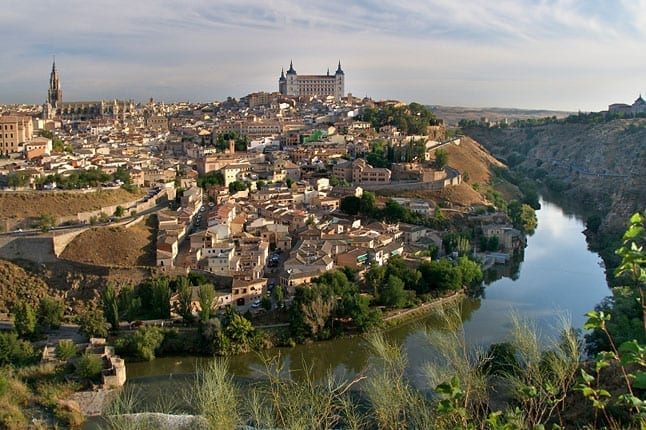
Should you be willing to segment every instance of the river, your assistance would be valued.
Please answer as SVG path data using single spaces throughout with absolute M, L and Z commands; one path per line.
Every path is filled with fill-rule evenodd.
M 542 200 L 542 208 L 537 212 L 538 227 L 534 235 L 530 236 L 518 272 L 510 277 L 504 277 L 486 285 L 482 298 L 465 300 L 462 305 L 463 324 L 466 341 L 473 346 L 484 346 L 504 340 L 509 333 L 511 312 L 515 312 L 534 321 L 545 335 L 556 334 L 552 328 L 560 316 L 569 316 L 574 327 L 581 329 L 585 321 L 585 314 L 609 294 L 602 263 L 598 255 L 589 251 L 583 233 L 584 227 L 582 221 L 574 216 L 565 214 L 557 205 Z M 349 377 L 362 371 L 369 362 L 371 353 L 363 337 L 353 337 L 288 348 L 275 348 L 266 353 L 271 356 L 280 355 L 289 370 L 297 377 L 304 364 L 311 366 L 315 377 L 322 376 L 331 368 L 336 375 Z M 178 380 L 191 381 L 185 375 L 194 373 L 195 368 L 209 359 L 196 357 L 167 357 L 148 362 L 127 364 L 128 385 L 141 388 L 146 392 L 165 390 Z M 424 327 L 434 328 L 434 317 L 428 316 L 387 331 L 388 338 L 404 346 L 409 358 L 408 373 L 414 380 L 431 351 L 427 338 L 423 335 Z M 261 377 L 264 367 L 258 353 L 236 356 L 231 359 L 231 371 L 242 379 Z

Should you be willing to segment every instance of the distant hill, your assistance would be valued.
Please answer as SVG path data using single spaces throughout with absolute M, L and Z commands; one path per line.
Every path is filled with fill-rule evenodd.
M 433 112 L 436 117 L 443 120 L 445 124 L 452 126 L 456 126 L 461 119 L 474 120 L 480 120 L 485 117 L 488 121 L 498 122 L 506 119 L 510 123 L 516 120 L 536 119 L 540 118 L 551 117 L 563 118 L 573 113 L 571 112 L 548 110 L 533 110 L 510 108 L 494 108 L 496 107 L 484 108 L 454 107 L 447 106 L 431 105 L 426 107 Z
M 599 232 L 617 234 L 623 230 L 629 216 L 636 211 L 645 210 L 646 201 L 646 119 L 620 119 L 607 122 L 585 124 L 579 123 L 564 123 L 522 128 L 471 128 L 462 130 L 476 140 L 511 167 L 543 183 L 573 204 L 582 208 L 590 215 L 597 215 L 601 220 Z

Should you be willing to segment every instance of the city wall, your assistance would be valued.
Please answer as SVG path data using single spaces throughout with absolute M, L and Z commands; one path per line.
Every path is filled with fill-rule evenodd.
M 22 259 L 32 261 L 38 263 L 55 262 L 57 257 L 54 251 L 54 245 L 52 237 L 42 236 L 2 236 L 0 239 L 0 258 L 11 260 L 14 259 Z
M 440 190 L 446 187 L 460 184 L 462 180 L 461 174 L 455 168 L 445 167 L 447 174 L 445 178 L 440 180 L 424 182 L 419 181 L 413 182 L 409 181 L 393 182 L 389 184 L 361 184 L 361 186 L 364 190 L 373 191 L 377 190 L 390 191 L 408 191 L 431 190 Z

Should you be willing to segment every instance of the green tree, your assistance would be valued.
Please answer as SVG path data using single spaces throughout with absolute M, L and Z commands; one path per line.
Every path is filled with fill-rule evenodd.
M 443 239 L 442 243 L 444 247 L 446 254 L 450 254 L 456 252 L 460 255 L 465 255 L 471 252 L 471 245 L 469 237 L 463 233 L 457 233 L 453 232 L 446 235 Z
M 379 293 L 379 302 L 386 306 L 394 308 L 400 308 L 405 306 L 407 296 L 404 287 L 404 281 L 393 275 L 389 275 L 387 282 L 382 288 Z
M 367 332 L 374 328 L 379 327 L 382 322 L 380 310 L 371 310 L 369 307 L 369 302 L 368 298 L 362 296 L 357 292 L 343 297 L 342 306 L 345 312 L 352 320 L 357 330 L 361 332 Z
M 537 219 L 535 211 L 532 207 L 517 200 L 513 200 L 509 203 L 507 212 L 511 219 L 514 226 L 519 229 L 528 234 L 533 234 L 537 225 Z
M 19 339 L 17 333 L 11 332 L 0 332 L 0 366 L 10 365 L 20 365 L 27 364 L 34 361 L 35 356 L 32 344 L 28 341 Z
M 452 290 L 456 291 L 462 288 L 463 284 L 461 269 L 454 265 L 446 259 L 443 259 L 438 261 L 424 262 L 420 264 L 419 269 L 421 274 L 422 280 L 418 289 L 418 293 L 425 293 L 434 290 Z
M 283 303 L 284 299 L 284 290 L 282 286 L 280 285 L 276 285 L 274 289 L 272 294 L 273 294 L 275 302 L 279 305 Z
M 646 253 L 643 248 L 646 241 L 644 230 L 644 222 L 646 214 L 635 213 L 630 219 L 629 225 L 622 239 L 622 243 L 616 253 L 622 258 L 620 263 L 615 272 L 615 277 L 620 281 L 620 286 L 613 288 L 612 294 L 594 308 L 597 313 L 608 315 L 608 321 L 604 321 L 603 327 L 596 327 L 586 335 L 586 348 L 589 353 L 595 353 L 612 350 L 611 338 L 617 346 L 631 340 L 635 340 L 642 345 L 646 343 L 645 303 L 644 292 L 646 281 Z
M 103 311 L 99 308 L 95 306 L 91 306 L 90 308 L 86 309 L 79 314 L 78 317 L 79 330 L 87 336 L 92 337 L 102 337 L 104 338 L 108 336 L 108 324 L 105 318 Z
M 49 328 L 59 328 L 61 324 L 64 312 L 64 303 L 60 300 L 45 296 L 40 300 L 37 318 L 38 318 L 38 323 Z
M 27 172 L 20 171 L 18 172 L 12 172 L 7 175 L 7 184 L 15 190 L 17 187 L 21 187 L 25 186 L 29 184 L 30 176 Z
M 126 321 L 134 321 L 141 313 L 141 298 L 137 297 L 134 286 L 129 284 L 126 284 L 121 287 L 119 294 L 119 302 L 118 307 L 121 313 L 122 318 Z
M 378 295 L 378 291 L 384 282 L 386 278 L 386 267 L 374 264 L 366 273 L 364 277 L 365 286 L 369 290 L 376 296 Z
M 48 213 L 42 212 L 39 218 L 39 225 L 40 229 L 44 232 L 48 232 L 50 229 L 56 225 L 56 218 L 52 215 Z
M 56 354 L 58 359 L 62 361 L 66 361 L 75 356 L 76 354 L 76 346 L 73 340 L 66 339 L 61 339 L 58 343 L 56 350 Z
M 374 192 L 364 191 L 360 199 L 359 211 L 362 215 L 369 216 L 375 212 L 376 208 L 376 198 Z
M 134 333 L 130 333 L 126 336 L 117 339 L 116 347 L 117 353 L 133 358 L 137 360 L 150 361 L 154 359 L 156 353 L 161 346 L 164 339 L 164 335 L 158 327 L 146 326 L 141 326 Z
M 449 159 L 447 151 L 441 149 L 437 149 L 435 152 L 435 161 L 434 161 L 436 169 L 442 169 L 448 166 L 448 159 Z
M 104 312 L 105 316 L 113 331 L 118 331 L 119 329 L 120 314 L 119 313 L 119 302 L 116 291 L 112 285 L 108 284 L 105 290 L 102 295 L 102 299 Z
M 230 194 L 233 194 L 239 191 L 243 191 L 247 189 L 247 187 L 243 182 L 237 181 L 235 181 L 229 184 L 229 190 Z
M 200 307 L 198 314 L 199 319 L 202 324 L 208 321 L 212 312 L 215 299 L 215 290 L 212 284 L 203 284 L 199 286 L 198 296 Z
M 155 278 L 142 285 L 140 297 L 141 297 L 143 303 L 148 303 L 149 307 L 147 313 L 150 318 L 157 319 L 166 319 L 170 318 L 170 303 L 171 291 L 168 278 L 164 277 L 160 278 Z
M 176 291 L 178 295 L 178 299 L 175 303 L 174 308 L 175 312 L 183 318 L 187 322 L 192 322 L 193 318 L 192 311 L 192 288 L 190 284 L 190 280 L 186 277 L 177 277 L 175 281 Z
M 261 307 L 267 311 L 270 311 L 272 307 L 272 303 L 271 298 L 267 295 L 263 295 L 261 299 Z
M 119 218 L 123 216 L 125 212 L 125 210 L 121 205 L 117 206 L 114 212 L 114 216 L 118 217 Z
M 352 196 L 347 196 L 342 198 L 340 202 L 340 210 L 349 215 L 355 215 L 359 213 L 360 205 L 361 201 L 358 197 Z
M 34 336 L 36 332 L 37 318 L 36 314 L 29 303 L 20 301 L 15 304 L 13 309 L 14 319 L 14 327 L 19 336 L 23 338 L 30 338 Z
M 119 166 L 115 172 L 112 176 L 114 180 L 118 180 L 122 181 L 124 185 L 129 185 L 132 183 L 130 174 L 127 169 L 123 166 Z
M 224 175 L 220 171 L 216 172 L 210 172 L 205 175 L 197 179 L 197 185 L 205 190 L 211 186 L 224 186 L 225 182 Z
M 228 337 L 234 341 L 242 344 L 246 344 L 254 330 L 253 326 L 249 320 L 240 315 L 236 313 L 225 327 L 225 333 Z
M 457 268 L 460 272 L 461 276 L 461 281 L 464 286 L 468 286 L 477 283 L 481 282 L 483 279 L 483 275 L 481 267 L 477 262 L 473 261 L 466 257 L 459 257 L 458 262 Z
M 100 356 L 91 353 L 86 351 L 81 357 L 77 365 L 77 373 L 80 377 L 89 379 L 94 380 L 98 379 L 98 377 L 103 369 L 103 362 Z

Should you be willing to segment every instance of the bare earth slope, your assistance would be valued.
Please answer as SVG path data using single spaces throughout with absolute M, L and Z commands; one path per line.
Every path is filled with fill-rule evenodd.
M 5 313 L 12 309 L 14 305 L 17 301 L 26 302 L 30 304 L 35 310 L 38 305 L 39 299 L 47 295 L 51 295 L 52 292 L 46 283 L 40 278 L 26 271 L 21 267 L 5 260 L 0 260 L 0 312 Z
M 561 188 L 564 197 L 602 216 L 601 231 L 618 232 L 623 230 L 626 221 L 631 214 L 646 208 L 646 119 L 631 119 L 595 124 L 553 124 L 539 127 L 506 129 L 491 129 L 477 128 L 464 130 L 471 136 L 500 158 L 522 170 L 528 175 Z
M 506 167 L 488 152 L 483 146 L 468 136 L 461 139 L 460 145 L 448 145 L 441 148 L 448 153 L 448 164 L 459 171 L 464 176 L 469 178 L 460 185 L 447 187 L 438 191 L 421 190 L 406 192 L 391 192 L 387 193 L 381 192 L 380 194 L 392 196 L 399 195 L 406 197 L 426 199 L 448 203 L 454 208 L 459 207 L 467 208 L 476 205 L 489 204 L 481 193 L 473 189 L 474 184 L 479 184 L 481 192 L 485 190 L 487 185 L 493 182 L 494 176 L 493 167 Z M 518 189 L 507 181 L 494 186 L 507 197 L 515 199 L 518 195 Z
M 123 227 L 99 227 L 91 229 L 77 236 L 66 248 L 61 257 L 66 260 L 94 265 L 107 266 L 155 266 L 155 256 L 153 247 L 154 229 L 154 223 L 141 221 L 127 229 Z
M 0 192 L 0 219 L 18 218 L 18 219 L 39 217 L 44 212 L 56 216 L 70 215 L 82 212 L 97 210 L 103 207 L 130 201 L 138 196 L 123 189 L 103 189 L 98 191 L 83 192 L 47 191 L 18 192 L 6 191 Z

